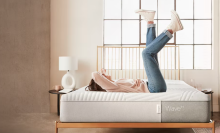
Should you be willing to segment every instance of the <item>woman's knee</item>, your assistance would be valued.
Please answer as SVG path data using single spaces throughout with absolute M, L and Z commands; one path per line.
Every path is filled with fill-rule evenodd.
M 163 88 L 159 90 L 161 91 L 159 92 L 166 92 L 167 88 Z
M 151 55 L 151 53 L 146 49 L 145 48 L 142 52 L 142 57 L 152 56 Z
M 156 55 L 156 54 L 149 50 L 147 49 L 149 48 L 145 48 L 142 52 L 142 57 L 147 56 L 151 56 L 152 57 Z
M 166 92 L 167 88 L 166 84 L 165 84 L 161 85 L 160 89 L 161 87 L 160 92 Z
M 159 88 L 161 89 L 154 90 L 153 93 L 157 93 L 166 92 L 166 88 Z
M 149 86 L 149 89 L 150 93 L 155 93 L 166 92 L 167 88 L 165 84 L 165 86 L 163 85 L 159 85 L 155 87 L 153 87 Z

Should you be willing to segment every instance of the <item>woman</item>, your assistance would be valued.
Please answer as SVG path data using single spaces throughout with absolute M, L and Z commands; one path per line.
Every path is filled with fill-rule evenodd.
M 164 79 L 161 73 L 159 68 L 159 64 L 157 56 L 157 54 L 173 36 L 172 34 L 178 31 L 183 30 L 183 26 L 177 13 L 173 10 L 171 12 L 171 21 L 170 23 L 164 31 L 156 38 L 155 29 L 154 19 L 155 11 L 145 10 L 140 9 L 135 12 L 137 13 L 144 17 L 144 18 L 147 22 L 146 48 L 143 50 L 142 54 L 145 71 L 147 75 L 148 79 L 148 86 L 142 80 L 138 79 L 134 80 L 130 79 L 120 79 L 117 81 L 112 81 L 110 76 L 106 75 L 104 69 L 101 70 L 101 72 L 93 72 L 92 75 L 92 79 L 89 86 L 88 87 L 89 90 L 94 91 L 98 91 L 119 92 L 138 92 L 151 93 L 166 92 L 167 87 Z

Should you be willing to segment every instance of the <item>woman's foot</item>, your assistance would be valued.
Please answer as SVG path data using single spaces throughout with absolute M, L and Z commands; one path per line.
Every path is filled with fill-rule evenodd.
M 156 11 L 152 10 L 147 10 L 139 9 L 134 12 L 137 13 L 142 16 L 143 16 L 146 21 L 149 22 L 147 21 L 152 21 L 153 23 L 155 14 Z
M 171 10 L 171 22 L 167 27 L 166 29 L 168 30 L 172 30 L 173 32 L 174 33 L 180 30 L 183 30 L 184 27 L 183 26 L 180 19 L 178 14 L 175 12 L 177 11 Z

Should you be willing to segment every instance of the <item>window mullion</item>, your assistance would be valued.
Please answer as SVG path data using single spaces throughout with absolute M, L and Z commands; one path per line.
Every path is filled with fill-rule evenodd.
M 194 32 L 195 34 L 194 29 L 194 21 L 195 23 L 194 16 L 194 11 L 195 13 L 194 8 L 194 0 L 193 1 L 193 69 L 194 71 L 194 66 L 195 62 L 194 64 L 195 60 L 194 57 L 195 59 L 195 52 L 194 43 L 195 45 L 194 39 L 195 41 L 194 36 L 195 38 Z
M 122 0 L 121 1 L 121 46 L 122 48 Z M 123 71 L 123 50 L 121 47 L 121 70 Z M 123 75 L 122 74 L 122 76 L 123 76 Z

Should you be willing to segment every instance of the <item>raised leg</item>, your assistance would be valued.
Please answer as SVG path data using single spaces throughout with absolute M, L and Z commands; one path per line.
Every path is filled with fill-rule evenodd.
M 156 29 L 155 31 L 156 24 L 152 23 L 149 23 L 148 21 L 147 27 L 146 42 L 146 48 L 156 37 Z M 154 57 L 153 57 L 158 64 L 159 65 L 157 54 L 155 54 Z
M 156 37 L 156 31 L 155 30 L 156 24 L 147 24 L 147 28 L 146 41 L 146 48 Z
M 148 79 L 148 88 L 151 93 L 164 92 L 166 92 L 166 84 L 164 79 L 160 71 L 159 66 L 156 60 L 155 61 L 155 56 L 165 45 L 172 37 L 172 34 L 168 31 L 166 30 L 162 33 L 149 44 L 147 46 L 143 51 L 142 53 L 143 61 L 145 69 Z
M 148 88 L 151 93 L 158 92 L 165 92 L 166 90 L 166 84 L 164 79 L 160 71 L 159 66 L 158 60 L 157 58 L 157 54 L 165 45 L 172 37 L 172 34 L 180 30 L 183 30 L 183 26 L 181 22 L 178 14 L 173 10 L 171 12 L 171 21 L 169 25 L 167 27 L 165 31 L 156 38 L 154 40 L 155 32 L 155 26 L 152 25 L 153 28 L 148 29 L 146 39 L 147 40 L 146 44 L 146 48 L 143 50 L 142 55 L 143 60 L 145 69 L 148 79 Z M 144 18 L 148 24 L 152 23 L 154 20 L 155 11 L 153 11 L 140 9 L 135 11 L 137 13 L 144 17 Z M 150 25 L 147 26 L 150 27 Z
M 147 46 L 145 50 L 149 52 L 149 53 L 156 54 L 162 49 L 165 45 L 173 36 L 168 30 L 164 30 L 162 33 L 149 44 Z

